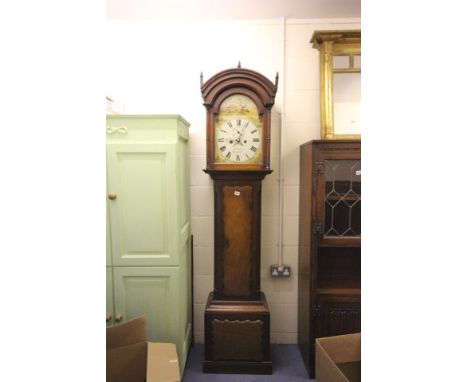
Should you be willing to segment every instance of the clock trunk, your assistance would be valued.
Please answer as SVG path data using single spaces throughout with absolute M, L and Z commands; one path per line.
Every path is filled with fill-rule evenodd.
M 229 174 L 230 180 L 214 178 L 215 206 L 215 282 L 214 299 L 255 300 L 260 299 L 260 243 L 261 221 L 261 179 L 265 174 L 258 174 L 259 179 L 255 180 L 251 176 L 246 179 L 244 173 L 238 172 L 236 180 L 232 179 L 235 175 Z
M 253 203 L 253 189 L 252 185 L 247 185 L 241 186 L 228 184 L 220 187 L 223 194 L 222 199 L 222 225 L 224 232 L 224 243 L 222 243 L 222 285 L 223 297 L 235 297 L 248 298 L 252 293 L 252 251 L 253 212 L 251 207 Z

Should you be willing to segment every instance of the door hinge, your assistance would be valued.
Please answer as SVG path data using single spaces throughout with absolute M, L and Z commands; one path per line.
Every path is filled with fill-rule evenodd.
M 315 304 L 311 306 L 312 317 L 314 318 L 318 317 L 320 313 L 320 305 L 316 304 Z
M 313 172 L 315 175 L 319 175 L 324 173 L 324 161 L 317 161 L 313 163 Z
M 318 235 L 322 234 L 322 223 L 320 222 L 314 222 L 312 230 L 314 235 Z

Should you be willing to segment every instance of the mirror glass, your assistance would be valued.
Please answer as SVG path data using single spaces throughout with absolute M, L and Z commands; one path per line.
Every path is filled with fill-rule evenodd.
M 334 133 L 339 135 L 344 134 L 360 134 L 361 116 L 360 110 L 361 102 L 361 72 L 354 73 L 349 72 L 345 73 L 334 73 L 333 78 L 333 98 L 334 108 L 333 112 L 334 116 Z

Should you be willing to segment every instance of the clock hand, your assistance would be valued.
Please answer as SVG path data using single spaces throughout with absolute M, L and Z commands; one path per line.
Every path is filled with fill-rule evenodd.
M 243 127 L 242 132 L 242 136 L 245 132 L 245 130 L 247 126 L 248 126 L 250 122 L 248 120 L 247 122 Z
M 241 140 L 243 136 L 243 132 L 242 134 L 239 130 L 236 130 L 236 132 L 238 135 L 238 136 L 235 140 L 236 143 L 234 144 L 239 144 L 243 145 L 243 142 L 242 144 Z
M 243 128 L 242 132 L 239 137 L 241 145 L 243 145 L 242 141 L 244 141 L 244 143 L 248 143 L 246 142 L 248 141 L 244 140 L 245 129 L 247 126 L 246 124 Z
M 231 130 L 230 141 L 231 145 L 233 142 L 237 141 L 237 138 L 233 137 L 233 133 Z M 239 133 L 238 131 L 233 128 L 234 132 L 235 133 Z

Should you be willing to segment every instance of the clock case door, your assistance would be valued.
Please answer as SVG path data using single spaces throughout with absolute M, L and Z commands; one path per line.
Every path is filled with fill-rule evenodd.
M 241 172 L 234 173 L 230 172 L 211 174 L 214 178 L 215 208 L 215 271 L 214 300 L 259 300 L 261 295 L 260 290 L 260 248 L 261 226 L 261 182 L 265 175 L 270 174 L 271 170 L 245 174 Z

